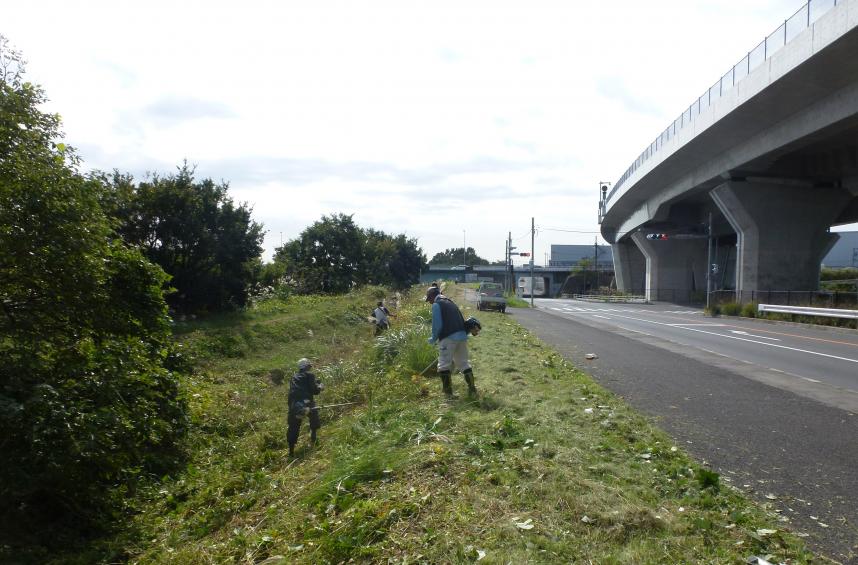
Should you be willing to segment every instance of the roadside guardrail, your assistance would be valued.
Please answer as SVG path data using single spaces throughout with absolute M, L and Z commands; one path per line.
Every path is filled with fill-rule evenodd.
M 852 310 L 808 307 L 762 304 L 758 304 L 758 312 L 769 312 L 824 317 L 829 317 L 851 319 L 858 319 L 858 310 Z
M 597 295 L 573 294 L 572 297 L 577 300 L 597 302 L 620 303 L 647 303 L 645 296 L 627 295 Z

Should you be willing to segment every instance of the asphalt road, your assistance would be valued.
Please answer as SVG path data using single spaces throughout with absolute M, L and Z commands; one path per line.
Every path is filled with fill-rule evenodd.
M 809 546 L 819 553 L 843 563 L 858 563 L 858 332 L 847 333 L 754 321 L 706 318 L 698 311 L 672 306 L 644 305 L 606 305 L 566 300 L 536 300 L 536 309 L 508 309 L 518 320 L 609 389 L 625 398 L 633 407 L 650 416 L 692 454 L 720 473 L 725 481 L 781 512 L 785 526 L 806 537 Z M 585 360 L 587 352 L 599 355 L 595 361 Z

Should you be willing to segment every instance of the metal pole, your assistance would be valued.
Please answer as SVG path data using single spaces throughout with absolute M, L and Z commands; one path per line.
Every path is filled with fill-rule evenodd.
M 595 285 L 594 294 L 598 293 L 599 284 L 598 263 L 598 236 L 594 236 L 594 261 L 593 265 L 595 274 Z
M 463 265 L 467 265 L 466 256 L 466 238 L 465 240 L 466 233 L 464 229 L 463 230 Z
M 512 251 L 513 249 L 511 237 L 511 230 L 508 234 L 508 257 L 507 272 L 507 276 L 509 283 L 508 289 L 511 293 L 515 293 L 515 286 L 514 273 L 512 265 Z
M 530 276 L 531 274 L 530 288 L 531 308 L 535 307 L 534 306 L 535 280 L 534 282 L 534 259 L 535 237 L 535 219 L 536 218 L 532 217 L 531 244 L 531 256 L 530 254 L 531 263 Z
M 508 278 L 508 260 L 509 256 L 508 241 L 505 241 L 505 245 L 504 268 L 504 273 L 503 278 L 505 291 L 509 292 L 508 291 L 508 287 L 506 283 Z
M 708 232 L 707 253 L 707 264 L 706 287 L 707 285 L 706 294 L 706 308 L 708 309 L 710 306 L 711 280 L 712 276 L 712 214 L 710 211 L 709 216 L 709 220 L 707 232 Z

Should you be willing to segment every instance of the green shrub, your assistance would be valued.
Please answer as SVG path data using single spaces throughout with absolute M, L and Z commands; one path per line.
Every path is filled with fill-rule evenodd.
M 721 311 L 724 315 L 733 316 L 738 316 L 742 310 L 741 304 L 734 302 L 731 302 L 720 305 Z
M 162 290 L 168 278 L 163 271 L 120 242 L 100 205 L 101 185 L 76 173 L 74 154 L 60 142 L 59 117 L 39 110 L 46 97 L 39 88 L 23 81 L 17 72 L 0 73 L 0 309 L 0 520 L 0 545 L 25 543 L 28 537 L 49 531 L 40 543 L 62 545 L 61 525 L 86 530 L 109 524 L 123 492 L 135 489 L 141 476 L 162 475 L 177 460 L 179 440 L 186 431 L 185 407 L 176 374 L 169 368 L 183 365 L 182 356 L 171 352 L 168 317 Z M 20 56 L 6 51 L 6 40 L 0 35 L 0 58 L 20 67 Z
M 749 318 L 753 318 L 757 317 L 757 311 L 758 305 L 755 303 L 748 303 L 743 305 L 741 311 L 741 316 L 747 317 Z

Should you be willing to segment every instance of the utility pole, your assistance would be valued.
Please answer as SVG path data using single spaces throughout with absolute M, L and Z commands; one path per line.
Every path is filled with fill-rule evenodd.
M 466 232 L 463 228 L 463 265 L 467 266 L 466 255 Z
M 509 258 L 509 242 L 505 239 L 505 246 L 504 267 L 504 271 L 503 278 L 505 290 L 509 291 L 508 290 L 508 286 L 506 284 L 508 277 L 507 267 Z
M 534 259 L 535 237 L 535 219 L 536 218 L 532 217 L 531 242 L 531 256 L 530 254 L 531 263 L 530 276 L 531 274 L 530 288 L 531 308 L 535 307 L 534 306 L 534 294 L 535 290 L 534 271 Z
M 512 251 L 517 248 L 512 245 L 511 230 L 508 234 L 508 252 L 509 254 L 508 259 L 507 272 L 507 276 L 509 283 L 509 290 L 511 293 L 515 291 L 514 285 L 515 287 L 514 273 L 512 259 Z

